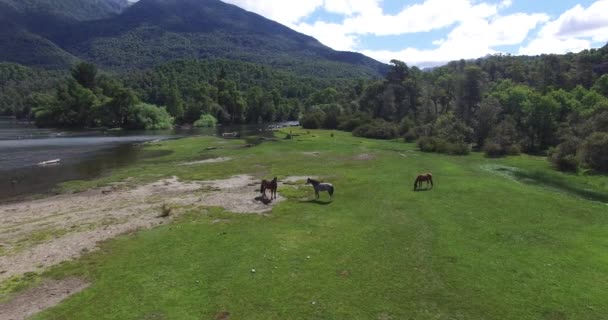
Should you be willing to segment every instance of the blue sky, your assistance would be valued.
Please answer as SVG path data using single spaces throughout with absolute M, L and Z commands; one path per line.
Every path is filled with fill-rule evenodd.
M 608 40 L 608 0 L 554 0 L 356 0 L 223 0 L 286 25 L 300 32 L 313 36 L 326 45 L 337 50 L 358 51 L 386 63 L 395 58 L 420 67 L 439 65 L 452 60 L 477 58 L 489 54 L 502 53 L 535 55 L 545 53 L 565 53 L 603 46 Z

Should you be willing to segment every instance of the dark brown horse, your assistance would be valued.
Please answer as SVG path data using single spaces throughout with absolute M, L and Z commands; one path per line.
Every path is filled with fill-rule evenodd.
M 277 177 L 274 178 L 274 179 L 270 181 L 266 180 L 262 180 L 260 191 L 263 195 L 264 198 L 266 198 L 266 189 L 269 189 L 271 193 L 271 198 L 269 199 L 276 199 L 277 187 L 278 189 Z
M 414 191 L 421 187 L 423 182 L 427 182 L 427 188 L 430 182 L 431 188 L 433 187 L 433 182 L 432 175 L 431 173 L 427 173 L 425 174 L 418 175 L 415 181 L 414 186 Z

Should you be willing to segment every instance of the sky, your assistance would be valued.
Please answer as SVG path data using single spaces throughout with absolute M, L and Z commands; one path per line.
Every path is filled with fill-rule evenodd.
M 516 55 L 536 55 L 546 53 L 557 53 L 578 52 L 585 49 L 601 47 L 608 42 L 608 0 L 386 0 L 222 0 L 281 23 L 297 31 L 314 37 L 324 44 L 336 50 L 360 52 L 383 62 L 397 59 L 422 68 L 444 64 L 453 60 L 478 58 L 489 54 L 506 53 Z

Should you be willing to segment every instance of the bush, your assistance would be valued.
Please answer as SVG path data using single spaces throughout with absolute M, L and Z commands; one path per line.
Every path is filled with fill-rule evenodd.
M 432 137 L 424 136 L 417 140 L 417 144 L 421 151 L 426 152 L 432 152 L 448 154 L 455 155 L 465 155 L 469 154 L 470 150 L 469 145 L 463 142 L 451 143 L 436 137 Z
M 154 130 L 169 129 L 173 126 L 174 118 L 169 115 L 164 107 L 160 107 L 150 104 L 140 103 L 130 108 L 128 114 L 126 124 L 126 129 L 145 130 Z
M 358 137 L 362 137 L 376 139 L 392 139 L 398 136 L 398 129 L 396 125 L 392 123 L 381 120 L 376 120 L 371 123 L 362 125 L 358 127 L 353 131 L 353 135 Z
M 410 130 L 414 128 L 415 124 L 413 120 L 407 116 L 401 120 L 401 121 L 399 125 L 399 134 L 403 135 L 407 134 Z
M 457 155 L 468 155 L 470 152 L 470 145 L 466 143 L 462 142 L 458 142 L 460 143 L 447 143 L 449 144 L 449 148 L 447 152 L 448 154 Z
M 351 132 L 358 127 L 371 122 L 372 120 L 370 116 L 362 113 L 351 115 L 344 115 L 339 118 L 339 122 L 338 127 L 339 130 Z
M 300 120 L 300 122 L 301 126 L 305 129 L 318 129 L 320 128 L 323 121 L 323 114 L 317 112 L 304 115 Z
M 510 145 L 505 148 L 506 150 L 506 154 L 512 156 L 516 156 L 521 154 L 521 147 L 518 145 Z
M 488 142 L 484 143 L 483 150 L 486 156 L 489 157 L 501 157 L 505 155 L 506 155 L 506 151 L 500 144 L 490 141 L 486 141 Z
M 405 142 L 408 143 L 410 143 L 416 141 L 417 137 L 416 133 L 415 133 L 414 129 L 410 129 L 407 133 L 405 133 L 403 137 Z
M 608 133 L 602 132 L 595 132 L 586 139 L 582 145 L 580 152 L 582 161 L 591 168 L 600 172 L 608 172 Z
M 549 155 L 548 160 L 552 163 L 554 167 L 561 171 L 568 171 L 577 172 L 579 165 L 579 161 L 577 157 L 577 150 L 580 144 L 580 140 L 574 137 L 570 137 L 556 147 L 549 150 Z
M 203 114 L 198 120 L 194 122 L 194 126 L 197 127 L 215 127 L 217 124 L 218 120 L 213 116 L 209 114 Z
M 438 139 L 431 137 L 425 136 L 418 138 L 417 145 L 422 152 L 435 152 L 437 151 L 436 140 Z
M 497 142 L 493 140 L 487 140 L 484 144 L 482 149 L 487 157 L 502 157 L 507 155 L 516 156 L 521 154 L 521 148 L 517 145 L 502 145 Z

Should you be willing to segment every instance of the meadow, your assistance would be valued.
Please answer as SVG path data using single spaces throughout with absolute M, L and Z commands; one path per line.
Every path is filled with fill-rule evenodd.
M 164 157 L 147 159 L 94 181 L 75 181 L 62 186 L 63 191 L 76 191 L 130 178 L 130 183 L 137 184 L 174 176 L 182 180 L 211 180 L 245 173 L 260 178 L 299 176 L 314 176 L 334 184 L 336 192 L 331 202 L 325 192 L 317 202 L 311 187 L 296 181 L 297 188 L 280 188 L 278 193 L 287 198 L 267 214 L 234 214 L 217 207 L 191 206 L 175 221 L 150 230 L 131 233 L 103 243 L 100 250 L 50 269 L 38 277 L 59 279 L 74 276 L 88 279 L 92 286 L 32 318 L 37 319 L 548 319 L 604 319 L 608 313 L 608 211 L 608 176 L 565 174 L 553 170 L 544 158 L 525 155 L 492 160 L 476 153 L 466 156 L 450 156 L 418 152 L 414 144 L 356 138 L 339 131 L 292 130 L 299 135 L 288 141 L 281 132 L 276 140 L 242 148 L 246 141 L 201 137 L 167 141 L 146 146 L 151 152 L 166 151 Z M 417 173 L 432 172 L 436 184 L 429 190 L 413 192 L 413 183 Z M 232 161 L 188 166 L 176 164 L 213 157 L 231 157 Z M 251 198 L 259 196 L 252 187 Z

